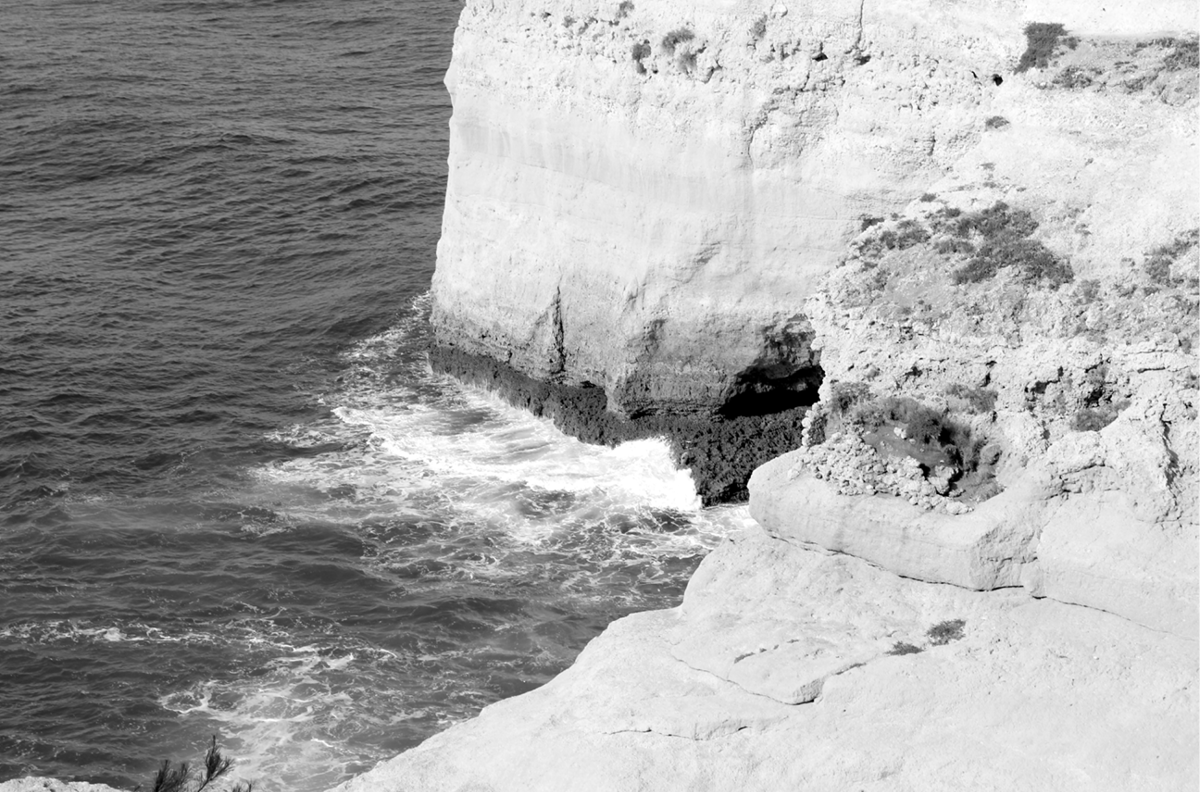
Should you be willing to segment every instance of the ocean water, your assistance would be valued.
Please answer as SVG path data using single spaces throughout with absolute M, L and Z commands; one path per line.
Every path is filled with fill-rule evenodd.
M 609 449 L 581 445 L 541 422 L 428 370 L 425 316 L 444 193 L 449 99 L 442 84 L 460 3 L 429 0 L 5 0 L 0 5 L 0 780 L 34 774 L 131 786 L 146 781 L 162 758 L 195 759 L 213 734 L 260 790 L 324 790 L 501 699 L 534 688 L 556 674 L 610 621 L 632 611 L 676 605 L 691 572 L 707 550 L 749 522 L 744 508 L 700 509 L 688 472 L 674 470 L 663 442 L 648 440 Z

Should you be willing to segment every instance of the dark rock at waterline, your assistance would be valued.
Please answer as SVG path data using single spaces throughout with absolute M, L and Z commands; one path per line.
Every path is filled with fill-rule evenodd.
M 607 411 L 605 391 L 595 387 L 575 387 L 535 380 L 492 358 L 467 353 L 452 347 L 435 346 L 429 351 L 432 369 L 499 395 L 508 402 L 552 421 L 562 431 L 588 443 L 613 446 L 625 441 L 651 437 L 664 437 L 670 442 L 677 464 L 691 469 L 703 505 L 746 501 L 748 478 L 756 467 L 800 445 L 801 421 L 808 407 L 800 406 L 766 414 L 716 415 L 709 416 L 653 414 L 624 418 Z

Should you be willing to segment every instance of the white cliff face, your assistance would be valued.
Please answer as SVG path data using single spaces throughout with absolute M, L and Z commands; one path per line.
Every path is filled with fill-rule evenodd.
M 820 354 L 822 402 L 804 419 L 810 444 L 759 467 L 751 481 L 751 512 L 761 527 L 717 549 L 698 569 L 679 608 L 621 619 L 587 647 L 573 667 L 545 687 L 495 706 L 342 787 L 346 790 L 798 790 L 1194 789 L 1199 781 L 1197 666 L 1200 439 L 1197 422 L 1200 267 L 1195 3 L 1106 6 L 1047 2 L 691 4 L 632 0 L 637 6 L 469 4 L 448 82 L 455 94 L 451 181 L 435 290 L 438 339 L 494 356 L 541 377 L 603 385 L 615 410 L 707 409 L 731 397 L 753 372 L 782 380 Z M 907 432 L 933 417 L 984 461 L 958 481 Z M 1050 62 L 1019 65 L 1027 22 L 1061 23 L 1073 37 Z
M 1005 69 L 1024 45 L 1009 2 L 949 11 L 934 2 L 705 3 L 471 0 L 462 14 L 447 82 L 454 101 L 447 203 L 434 286 L 434 322 L 439 342 L 496 357 L 535 377 L 604 386 L 612 409 L 629 414 L 659 407 L 687 412 L 717 408 L 746 385 L 780 384 L 812 362 L 803 302 L 839 257 L 864 216 L 888 212 L 915 197 L 979 140 L 996 87 L 990 76 Z

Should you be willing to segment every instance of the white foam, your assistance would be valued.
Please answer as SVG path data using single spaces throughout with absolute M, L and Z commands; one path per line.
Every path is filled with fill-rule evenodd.
M 746 507 L 702 508 L 690 472 L 675 468 L 666 441 L 650 438 L 608 447 L 588 445 L 561 433 L 549 422 L 507 405 L 497 397 L 431 373 L 413 338 L 427 331 L 419 320 L 411 319 L 347 352 L 342 386 L 322 399 L 331 410 L 324 420 L 278 433 L 271 439 L 306 451 L 303 455 L 255 470 L 256 486 L 249 494 L 283 517 L 269 526 L 246 525 L 244 531 L 277 531 L 307 519 L 333 521 L 356 532 L 363 542 L 365 567 L 426 592 L 480 590 L 518 597 L 550 597 L 565 612 L 610 612 L 618 606 L 647 607 L 638 586 L 681 588 L 680 569 L 751 522 Z M 235 740 L 247 777 L 284 778 L 286 789 L 323 789 L 300 775 L 363 760 L 343 743 L 344 728 L 385 729 L 415 717 L 450 724 L 453 714 L 471 710 L 469 702 L 490 700 L 494 694 L 478 688 L 484 682 L 460 671 L 496 652 L 520 655 L 545 667 L 564 660 L 564 649 L 553 638 L 541 639 L 526 616 L 524 622 L 498 626 L 494 637 L 477 646 L 425 648 L 420 642 L 402 657 L 389 657 L 388 679 L 411 673 L 410 685 L 432 673 L 426 689 L 446 692 L 446 704 L 408 712 L 408 699 L 395 698 L 364 713 L 362 701 L 344 701 L 349 677 L 360 680 L 380 671 L 366 643 L 335 649 L 289 648 L 265 676 L 233 683 L 209 683 L 169 702 L 179 713 L 224 722 L 222 733 Z M 458 673 L 452 682 L 438 674 Z M 383 695 L 377 689 L 357 695 Z

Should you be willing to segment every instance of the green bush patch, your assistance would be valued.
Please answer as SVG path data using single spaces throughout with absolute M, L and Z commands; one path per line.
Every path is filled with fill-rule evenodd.
M 933 215 L 934 229 L 950 238 L 935 242 L 934 249 L 944 255 L 955 253 L 974 254 L 967 262 L 950 275 L 954 284 L 976 283 L 991 279 L 1003 268 L 1014 268 L 1026 282 L 1057 288 L 1073 280 L 1074 274 L 1069 264 L 1039 242 L 1030 238 L 1039 225 L 1027 210 L 1012 208 L 1002 201 L 980 211 L 965 213 L 947 208 Z
M 680 44 L 694 39 L 695 35 L 690 29 L 680 27 L 666 34 L 661 41 L 661 48 L 669 55 L 674 54 L 676 47 Z
M 1134 48 L 1135 53 L 1150 47 L 1158 47 L 1168 51 L 1161 65 L 1167 71 L 1178 71 L 1186 69 L 1200 68 L 1200 38 L 1189 38 L 1163 37 L 1138 43 Z
M 215 734 L 203 760 L 202 767 L 193 769 L 187 762 L 181 762 L 175 766 L 168 760 L 164 760 L 151 784 L 150 792 L 199 792 L 203 790 L 217 791 L 216 782 L 226 775 L 233 765 L 232 759 L 224 757 L 218 749 Z M 250 782 L 227 787 L 228 792 L 252 792 L 254 785 Z
M 1148 253 L 1144 263 L 1144 268 L 1148 277 L 1152 282 L 1161 286 L 1171 286 L 1175 280 L 1172 276 L 1172 265 L 1181 257 L 1189 252 L 1200 243 L 1200 229 L 1193 229 L 1179 235 L 1171 243 L 1155 248 Z
M 960 640 L 964 636 L 963 629 L 965 625 L 965 621 L 961 619 L 942 621 L 930 628 L 927 632 L 931 645 L 945 645 L 952 641 Z
M 951 397 L 961 399 L 967 402 L 970 411 L 975 414 L 985 414 L 993 412 L 998 395 L 995 390 L 979 388 L 972 388 L 959 383 L 954 383 L 946 388 L 946 394 Z
M 1058 23 L 1029 23 L 1024 30 L 1027 41 L 1027 46 L 1018 63 L 1015 72 L 1020 73 L 1027 71 L 1031 68 L 1043 69 L 1050 65 L 1050 61 L 1054 54 L 1060 39 L 1067 33 L 1065 27 Z
M 640 74 L 646 74 L 647 71 L 642 61 L 652 53 L 648 42 L 643 41 L 633 44 L 631 50 L 631 56 L 635 64 L 636 71 Z
M 924 649 L 906 642 L 896 642 L 888 652 L 889 655 L 905 655 L 921 653 Z

